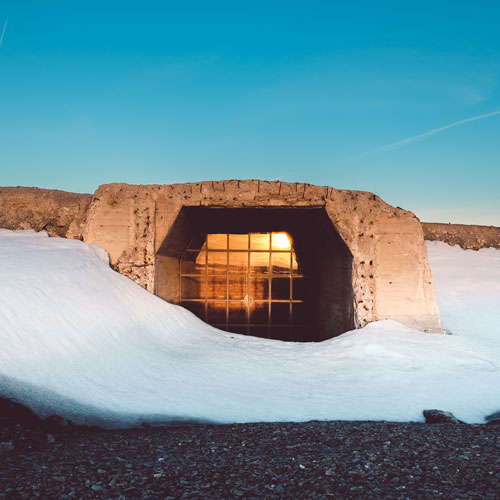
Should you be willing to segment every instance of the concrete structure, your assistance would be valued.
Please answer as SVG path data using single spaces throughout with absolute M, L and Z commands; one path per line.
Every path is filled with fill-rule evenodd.
M 61 201 L 60 211 L 74 216 L 64 235 L 98 245 L 108 251 L 113 267 L 150 291 L 174 303 L 180 303 L 180 262 L 191 240 L 198 234 L 243 234 L 285 232 L 290 235 L 295 253 L 307 278 L 308 294 L 314 325 L 309 324 L 310 337 L 299 340 L 321 340 L 379 319 L 393 319 L 414 328 L 428 332 L 441 332 L 441 326 L 420 220 L 410 212 L 390 206 L 377 196 L 367 192 L 341 190 L 298 183 L 272 182 L 253 180 L 231 180 L 183 184 L 138 186 L 123 184 L 110 184 L 99 187 L 90 201 L 86 195 L 73 195 L 80 201 L 69 208 Z M 4 227 L 14 228 L 15 224 L 7 224 L 5 212 L 15 206 L 13 195 L 0 191 L 0 212 L 4 212 L 2 223 Z

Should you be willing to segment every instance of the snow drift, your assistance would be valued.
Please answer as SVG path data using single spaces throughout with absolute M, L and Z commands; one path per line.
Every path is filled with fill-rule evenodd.
M 315 419 L 384 420 L 400 421 L 422 420 L 422 409 L 441 408 L 468 422 L 483 422 L 485 416 L 500 408 L 500 250 L 465 251 L 437 242 L 427 244 L 444 326 L 455 335 L 424 334 L 390 321 L 378 322 L 321 343 L 286 343 L 217 331 L 180 307 L 166 303 L 108 267 L 108 255 L 100 248 L 78 241 L 47 237 L 46 233 L 0 231 L 0 250 L 2 273 L 0 284 L 0 393 L 30 406 L 42 416 L 57 413 L 78 423 L 93 423 L 113 427 L 182 420 L 225 422 L 276 421 L 304 421 Z

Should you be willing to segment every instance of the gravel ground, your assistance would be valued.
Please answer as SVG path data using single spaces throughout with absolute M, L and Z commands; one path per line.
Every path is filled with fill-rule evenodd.
M 10 450 L 6 444 L 0 457 L 0 498 L 195 499 L 270 499 L 279 498 L 302 499 L 338 498 L 391 499 L 500 499 L 500 425 L 435 424 L 370 422 L 310 422 L 305 423 L 269 423 L 226 425 L 191 425 L 112 431 L 72 428 L 55 430 L 14 426 L 0 428 L 0 441 L 13 443 Z

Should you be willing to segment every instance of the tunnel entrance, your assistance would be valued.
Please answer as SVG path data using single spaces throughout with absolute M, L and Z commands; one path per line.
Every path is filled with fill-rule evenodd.
M 230 332 L 289 341 L 317 341 L 332 337 L 353 328 L 352 255 L 323 209 L 244 208 L 232 209 L 225 208 L 183 207 L 156 256 L 156 294 L 168 301 L 182 305 L 211 325 Z

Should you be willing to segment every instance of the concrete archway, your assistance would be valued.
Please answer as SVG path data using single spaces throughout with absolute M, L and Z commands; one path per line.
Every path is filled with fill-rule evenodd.
M 411 212 L 389 205 L 372 193 L 334 189 L 330 187 L 277 181 L 245 180 L 226 180 L 181 184 L 137 186 L 122 184 L 103 185 L 97 190 L 88 209 L 82 235 L 85 241 L 97 244 L 108 251 L 114 268 L 148 290 L 176 303 L 179 299 L 176 295 L 176 281 L 170 277 L 177 274 L 178 261 L 189 236 L 181 234 L 206 223 L 215 225 L 220 218 L 226 218 L 224 227 L 231 227 L 230 213 L 238 214 L 235 231 L 253 231 L 263 231 L 267 223 L 270 231 L 285 230 L 293 237 L 297 255 L 313 269 L 317 260 L 323 263 L 316 275 L 314 293 L 319 294 L 316 307 L 318 340 L 353 327 L 360 328 L 373 321 L 389 319 L 398 321 L 410 327 L 429 332 L 441 332 L 440 319 L 420 221 Z M 216 210 L 227 215 L 214 217 Z M 203 213 L 211 213 L 209 222 Z M 76 222 L 71 231 L 78 229 Z M 252 216 L 242 217 L 246 212 Z

